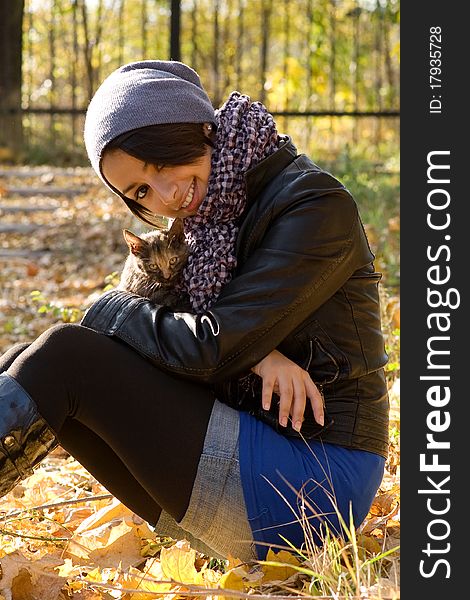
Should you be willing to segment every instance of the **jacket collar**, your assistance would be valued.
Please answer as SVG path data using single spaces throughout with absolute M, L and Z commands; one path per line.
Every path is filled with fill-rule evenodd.
M 247 202 L 250 203 L 273 178 L 290 164 L 297 156 L 297 149 L 288 135 L 280 135 L 280 146 L 278 150 L 260 162 L 254 167 L 248 170 L 245 176 L 247 196 Z

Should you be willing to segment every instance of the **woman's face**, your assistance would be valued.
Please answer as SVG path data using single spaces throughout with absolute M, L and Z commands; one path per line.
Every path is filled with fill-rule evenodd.
M 102 172 L 106 180 L 123 195 L 136 201 L 152 213 L 171 218 L 184 218 L 195 214 L 207 192 L 211 166 L 211 150 L 209 147 L 206 154 L 196 162 L 188 165 L 160 167 L 148 163 L 133 157 L 118 148 L 104 153 L 101 166 Z

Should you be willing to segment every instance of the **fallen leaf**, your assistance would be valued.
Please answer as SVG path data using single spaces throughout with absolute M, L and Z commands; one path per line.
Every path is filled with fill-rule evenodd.
M 221 578 L 219 582 L 219 587 L 223 589 L 228 589 L 238 591 L 242 591 L 259 586 L 264 576 L 263 571 L 256 565 L 255 567 L 251 568 L 245 565 L 240 565 L 226 572 Z
M 379 554 L 382 550 L 382 546 L 376 538 L 372 536 L 368 536 L 363 534 L 357 534 L 357 544 L 371 554 Z
M 27 559 L 19 550 L 0 558 L 2 576 L 0 582 L 0 592 L 9 597 L 25 600 L 57 600 L 66 580 L 53 571 L 64 561 L 55 557 L 47 556 L 35 561 Z
M 30 261 L 27 265 L 26 269 L 26 273 L 28 277 L 33 277 L 37 275 L 39 271 L 39 267 L 37 263 L 31 262 Z
M 245 581 L 244 577 L 248 574 L 244 567 L 240 566 L 232 569 L 226 572 L 221 578 L 219 582 L 219 587 L 222 589 L 228 589 L 236 591 L 245 591 Z
M 111 502 L 106 506 L 102 508 L 92 515 L 82 521 L 81 525 L 76 530 L 76 534 L 79 534 L 119 518 L 133 514 L 132 511 L 115 498 L 113 498 Z
M 120 584 L 123 590 L 141 590 L 141 592 L 132 594 L 132 600 L 155 600 L 155 593 L 165 593 L 171 590 L 172 586 L 170 583 L 160 583 L 159 580 L 165 579 L 159 562 L 153 559 L 154 565 L 152 569 L 144 569 L 143 572 L 133 567 L 129 568 L 128 572 L 124 573 L 117 578 L 114 583 Z M 157 581 L 151 581 L 152 578 Z M 152 594 L 146 592 L 153 592 Z
M 195 550 L 191 548 L 188 540 L 181 540 L 169 548 L 162 548 L 160 558 L 162 571 L 166 579 L 170 579 L 179 582 L 190 584 L 194 583 L 197 577 L 197 571 L 195 567 L 195 562 L 196 554 Z
M 141 561 L 141 542 L 133 526 L 123 519 L 116 519 L 108 523 L 105 523 L 93 529 L 85 531 L 81 534 L 74 534 L 73 538 L 68 542 L 67 553 L 76 558 L 88 561 L 101 567 L 112 567 L 121 562 L 124 569 Z
M 271 549 L 268 550 L 266 561 L 261 562 L 264 575 L 263 579 L 263 583 L 267 581 L 284 581 L 292 575 L 298 572 L 293 566 L 299 566 L 300 564 L 293 554 L 285 550 L 282 550 L 276 553 Z

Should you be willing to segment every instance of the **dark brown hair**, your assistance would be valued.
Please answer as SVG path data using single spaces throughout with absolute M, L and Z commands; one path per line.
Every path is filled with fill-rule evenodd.
M 113 139 L 106 147 L 104 151 L 119 149 L 140 160 L 158 167 L 187 165 L 196 162 L 206 154 L 207 146 L 214 147 L 215 132 L 216 126 L 212 123 L 212 131 L 209 137 L 205 134 L 202 123 L 178 123 L 174 124 L 164 124 L 142 127 L 120 135 Z M 155 219 L 150 211 L 131 198 L 126 197 L 115 188 L 110 186 L 122 199 L 133 214 L 147 224 L 158 227 L 162 227 L 162 222 Z

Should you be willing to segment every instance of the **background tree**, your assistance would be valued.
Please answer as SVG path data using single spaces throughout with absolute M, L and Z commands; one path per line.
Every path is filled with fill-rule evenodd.
M 233 0 L 24 0 L 23 107 L 27 159 L 36 162 L 66 161 L 86 163 L 81 136 L 85 109 L 99 82 L 118 66 L 134 60 L 179 58 L 196 68 L 214 105 L 218 107 L 234 89 L 264 103 L 275 116 L 279 129 L 292 135 L 301 150 L 332 161 L 351 151 L 375 161 L 384 161 L 398 152 L 399 46 L 399 0 Z M 385 116 L 356 118 L 339 116 L 335 113 L 379 112 Z M 17 8 L 22 2 L 3 0 L 2 11 L 9 4 Z M 7 21 L 3 18 L 0 26 L 5 29 Z M 13 63 L 7 59 L 0 68 Z M 392 119 L 387 116 L 392 110 L 396 116 Z
M 1 0 L 0 5 L 0 54 L 1 58 L 0 69 L 0 147 L 5 147 L 15 156 L 20 152 L 23 142 L 22 116 L 21 111 L 22 89 L 22 30 L 24 6 L 24 0 Z

